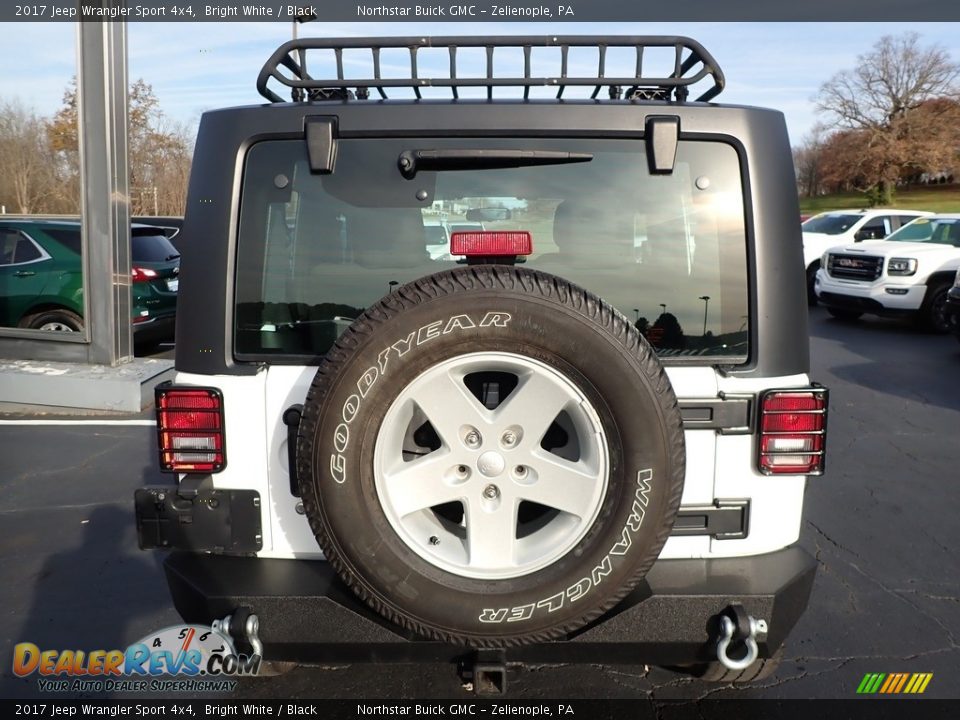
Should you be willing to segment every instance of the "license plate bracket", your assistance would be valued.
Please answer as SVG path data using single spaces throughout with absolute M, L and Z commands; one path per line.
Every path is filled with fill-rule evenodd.
M 191 497 L 181 496 L 174 487 L 149 487 L 135 490 L 136 522 L 140 549 L 178 549 L 219 554 L 250 555 L 262 549 L 262 532 L 260 498 L 258 491 L 218 489 L 199 490 Z

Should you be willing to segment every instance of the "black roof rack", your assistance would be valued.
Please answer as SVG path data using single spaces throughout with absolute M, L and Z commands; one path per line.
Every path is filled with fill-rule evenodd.
M 676 100 L 687 101 L 690 87 L 708 77 L 713 83 L 695 101 L 709 101 L 721 92 L 725 83 L 722 71 L 712 56 L 697 41 L 681 36 L 505 36 L 497 37 L 457 36 L 453 37 L 353 38 L 332 39 L 315 37 L 292 40 L 279 47 L 266 62 L 257 78 L 257 90 L 270 102 L 285 102 L 268 85 L 271 78 L 291 88 L 293 101 L 329 99 L 368 99 L 372 87 L 386 100 L 388 88 L 409 88 L 419 100 L 422 88 L 450 88 L 454 99 L 459 98 L 459 88 L 486 88 L 486 97 L 492 100 L 494 87 L 523 87 L 523 99 L 528 99 L 531 87 L 555 87 L 558 100 L 568 86 L 593 87 L 591 98 L 596 100 L 605 86 L 610 98 Z M 421 77 L 418 72 L 418 51 L 425 48 L 445 48 L 449 54 L 449 77 Z M 520 48 L 523 52 L 523 72 L 510 77 L 494 77 L 494 52 L 501 48 Z M 486 57 L 486 73 L 481 77 L 461 77 L 458 72 L 458 49 L 483 47 Z M 559 74 L 535 77 L 531 74 L 531 58 L 534 48 L 560 48 Z M 595 76 L 570 75 L 569 52 L 571 48 L 590 48 L 598 50 L 598 64 Z M 384 77 L 381 71 L 381 50 L 408 49 L 409 68 L 408 77 Z M 635 50 L 635 62 L 629 76 L 606 77 L 607 52 L 611 47 Z M 336 79 L 314 78 L 307 71 L 307 51 L 332 51 L 336 69 Z M 652 47 L 673 49 L 672 71 L 644 76 L 644 52 Z M 344 50 L 369 51 L 373 77 L 346 77 L 344 67 Z

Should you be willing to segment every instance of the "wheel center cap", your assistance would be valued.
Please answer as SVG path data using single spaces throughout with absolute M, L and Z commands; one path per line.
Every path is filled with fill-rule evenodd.
M 487 451 L 480 456 L 477 462 L 478 469 L 484 476 L 493 477 L 501 474 L 505 469 L 506 464 L 504 458 L 498 453 L 494 451 Z

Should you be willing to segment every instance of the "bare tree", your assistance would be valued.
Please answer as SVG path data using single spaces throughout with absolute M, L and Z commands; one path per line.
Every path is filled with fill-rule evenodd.
M 19 102 L 15 100 L 0 103 L 0 204 L 13 208 L 15 212 L 26 213 L 49 211 L 48 198 L 55 185 L 51 164 L 51 155 L 43 130 L 43 120 Z
M 813 197 L 821 192 L 823 183 L 823 149 L 825 145 L 824 128 L 818 124 L 802 139 L 800 144 L 793 148 L 793 156 L 799 195 L 806 197 Z
M 917 33 L 906 33 L 900 37 L 886 36 L 878 41 L 871 51 L 858 57 L 857 66 L 851 70 L 844 70 L 822 85 L 817 98 L 818 108 L 832 127 L 855 133 L 860 150 L 857 172 L 879 203 L 890 204 L 897 180 L 912 169 L 930 169 L 930 165 L 950 166 L 956 157 L 960 128 L 951 120 L 960 92 L 958 85 L 960 66 L 953 62 L 948 52 L 936 46 L 923 47 Z M 947 104 L 936 104 L 937 100 L 947 100 Z
M 164 115 L 152 87 L 141 78 L 131 85 L 128 100 L 128 155 L 131 195 L 131 210 L 133 214 L 183 214 L 191 160 L 191 138 L 187 130 Z M 79 175 L 77 125 L 77 101 L 76 84 L 74 80 L 64 93 L 62 106 L 47 125 L 47 134 L 58 157 L 57 169 L 62 175 L 62 187 L 69 189 L 77 188 Z

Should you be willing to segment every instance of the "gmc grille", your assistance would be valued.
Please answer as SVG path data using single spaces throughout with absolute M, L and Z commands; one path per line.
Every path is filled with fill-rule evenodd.
M 884 259 L 882 257 L 841 254 L 829 254 L 827 271 L 830 276 L 840 278 L 864 281 L 872 281 L 878 279 L 882 273 Z

